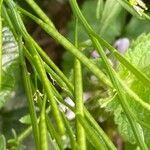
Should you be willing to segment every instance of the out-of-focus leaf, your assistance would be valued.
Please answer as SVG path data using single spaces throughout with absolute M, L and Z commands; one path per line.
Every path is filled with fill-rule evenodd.
M 134 17 L 132 17 L 132 18 L 128 24 L 125 30 L 125 36 L 130 37 L 128 38 L 133 39 L 138 38 L 136 37 L 143 33 L 149 33 L 150 31 L 150 21 L 144 20 L 140 20 Z
M 97 0 L 97 5 L 96 12 L 96 16 L 97 20 L 100 20 L 103 10 L 104 4 L 104 0 Z
M 6 140 L 4 136 L 2 135 L 0 135 L 0 150 L 6 150 Z
M 100 20 L 97 20 L 96 15 L 96 11 L 97 1 L 89 0 L 87 2 L 86 0 L 82 6 L 81 10 L 83 14 L 89 23 L 93 28 L 95 31 L 99 31 L 98 30 L 100 26 Z M 78 31 L 79 34 L 78 39 L 80 42 L 84 41 L 88 39 L 88 36 L 83 27 L 81 24 L 78 24 L 78 29 L 79 33 Z M 70 40 L 71 38 L 73 42 L 74 32 L 74 20 L 73 18 L 69 24 L 68 23 L 69 31 L 68 36 Z
M 26 125 L 31 124 L 31 120 L 30 115 L 26 115 L 22 117 L 18 120 L 23 124 L 28 124 Z
M 85 1 L 81 9 L 82 12 L 85 17 L 89 23 L 98 34 L 99 32 L 101 36 L 106 40 L 111 43 L 114 41 L 115 37 L 119 36 L 121 31 L 122 30 L 125 19 L 125 12 L 119 3 L 115 0 L 107 0 L 105 3 L 103 12 L 101 16 L 103 16 L 98 20 L 97 21 L 96 14 L 97 1 L 89 0 L 87 1 Z M 79 39 L 79 43 L 88 39 L 88 35 L 87 34 L 84 30 L 83 26 L 80 23 L 78 26 Z M 73 39 L 74 33 L 74 20 L 72 20 L 69 24 L 69 30 L 70 32 L 68 34 L 69 39 Z
M 3 37 L 2 54 L 2 71 L 3 69 L 2 76 L 2 90 L 0 92 L 0 108 L 3 107 L 3 106 L 9 97 L 13 96 L 13 90 L 15 82 L 16 76 L 17 76 L 16 73 L 19 72 L 15 70 L 18 69 L 18 56 L 19 56 L 17 43 L 16 42 L 12 33 L 9 29 L 8 27 L 4 27 L 2 31 Z
M 125 56 L 129 61 L 131 63 L 149 77 L 150 77 L 150 34 L 143 34 L 137 38 L 132 44 L 130 48 L 127 52 Z M 106 109 L 114 112 L 115 120 L 115 122 L 118 126 L 120 132 L 123 137 L 127 140 L 132 143 L 135 141 L 131 127 L 126 117 L 126 116 L 118 102 L 117 98 L 115 99 L 114 99 L 106 105 Z M 150 88 L 144 85 L 141 81 L 137 80 L 135 76 L 130 73 L 124 66 L 120 65 L 118 69 L 119 69 L 119 73 L 121 77 L 130 88 L 142 98 L 145 102 L 150 103 Z M 127 95 L 127 100 L 131 109 L 136 117 L 142 122 L 145 123 L 140 125 L 139 126 L 140 130 L 149 148 L 150 148 L 150 142 L 149 144 L 150 138 L 150 133 L 148 129 L 144 124 L 145 124 L 149 125 L 150 121 L 150 115 L 148 111 L 146 110 L 136 102 Z
M 23 107 L 16 109 L 11 109 L 9 112 L 8 110 L 4 112 L 1 113 L 1 130 L 2 130 L 4 135 L 5 135 L 7 139 L 12 138 L 12 133 L 10 132 L 13 128 L 17 133 L 23 132 L 21 131 L 27 126 L 19 122 L 19 119 L 26 114 L 27 114 L 27 107 Z
M 100 35 L 106 40 L 111 43 L 113 42 L 115 38 L 121 34 L 121 31 L 124 25 L 125 21 L 125 17 L 126 13 L 125 12 L 119 3 L 115 0 L 107 0 L 105 3 L 105 4 L 101 20 L 100 21 Z

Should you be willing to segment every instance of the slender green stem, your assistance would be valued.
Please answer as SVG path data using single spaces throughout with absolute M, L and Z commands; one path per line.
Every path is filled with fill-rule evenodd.
M 54 28 L 55 28 L 54 24 L 53 23 L 48 17 L 36 3 L 34 0 L 25 0 L 31 7 L 42 20 L 49 25 Z
M 46 63 L 42 63 L 44 64 L 44 67 L 46 71 L 51 77 L 52 78 L 54 79 L 51 79 L 55 81 L 54 82 L 56 81 L 60 87 L 60 89 L 61 87 L 63 91 L 64 90 L 70 92 L 69 90 L 70 90 L 68 86 L 66 84 L 58 74 L 53 71 L 55 70 L 52 70 Z M 32 58 L 33 59 L 29 52 L 24 45 L 23 49 L 24 47 L 24 53 L 27 58 L 32 65 L 33 66 L 34 66 L 32 62 L 33 62 Z M 70 85 L 72 86 L 70 82 L 68 80 L 69 84 Z
M 95 33 L 92 34 L 98 39 L 98 40 L 101 44 L 108 48 L 108 49 L 120 62 L 121 63 L 129 70 L 141 81 L 147 86 L 150 87 L 150 78 L 148 77 L 139 70 L 133 65 L 123 56 L 113 47 L 103 39 L 100 37 Z
M 103 0 L 97 0 L 96 14 L 97 21 L 98 19 L 100 21 L 102 13 L 104 2 Z
M 59 109 L 56 102 L 54 98 L 54 93 L 52 92 L 52 88 L 46 75 L 45 69 L 43 69 L 43 66 L 41 60 L 38 58 L 40 57 L 34 56 L 33 57 L 36 62 L 35 67 L 36 65 L 36 69 L 39 74 L 41 80 L 43 83 L 43 87 L 44 85 L 45 90 L 50 101 L 50 103 L 52 107 L 52 111 L 54 116 L 57 123 L 58 129 L 63 136 L 64 133 L 64 127 L 61 116 L 60 115 Z
M 75 102 L 76 114 L 81 114 L 79 115 L 84 116 L 84 112 L 83 108 L 84 104 L 83 99 L 83 87 L 82 83 L 83 85 L 82 76 L 82 69 L 81 64 L 79 60 L 75 58 L 74 65 L 74 92 Z M 86 150 L 86 140 L 85 133 L 84 129 L 77 118 L 76 119 L 76 125 L 77 137 L 77 141 L 78 145 L 82 150 Z M 77 25 L 78 27 L 78 22 L 76 18 L 75 20 L 75 45 L 78 49 L 78 30 Z
M 22 132 L 18 137 L 19 138 L 17 138 L 19 143 L 20 143 L 26 138 L 28 137 L 26 136 L 29 136 L 32 130 L 32 126 L 30 126 Z
M 2 87 L 2 41 L 3 43 L 2 38 L 2 8 L 3 0 L 0 0 L 0 91 Z
M 100 138 L 96 131 L 95 132 L 94 128 L 91 127 L 88 123 L 81 115 L 77 114 L 76 114 L 78 119 L 82 125 L 85 129 L 86 131 L 87 137 L 91 143 L 95 148 L 95 149 L 100 150 L 105 150 L 105 146 L 103 142 Z M 80 144 L 79 146 L 81 146 Z
M 42 50 L 40 46 L 35 42 L 31 36 L 30 35 L 30 39 L 31 39 L 33 43 L 36 48 L 36 49 L 41 56 L 45 62 L 45 64 L 46 62 L 48 66 L 49 65 L 60 77 L 65 83 L 68 87 L 70 90 L 71 91 L 73 92 L 74 89 L 73 84 L 72 86 L 67 78 L 61 71 L 47 55 L 44 51 L 45 50 Z
M 96 130 L 97 134 L 98 132 L 99 134 L 103 139 L 106 144 L 110 150 L 117 150 L 113 143 L 112 142 L 108 137 L 106 134 L 99 125 L 88 111 L 85 107 L 84 109 L 85 115 L 87 119 L 90 123 L 92 127 Z
M 58 145 L 60 149 L 61 150 L 63 150 L 63 146 L 62 143 L 61 138 L 57 132 L 56 131 L 53 124 L 52 124 L 47 112 L 45 114 L 46 116 L 45 117 L 47 129 L 50 134 L 52 139 L 56 140 L 56 142 Z M 40 111 L 42 108 L 42 99 L 38 94 L 37 98 L 38 104 Z M 34 91 L 35 91 L 39 90 L 37 88 L 33 86 Z
M 51 121 L 48 116 L 47 114 L 46 117 L 47 128 L 49 132 L 53 139 L 55 139 L 57 144 L 58 144 L 58 145 L 60 149 L 61 150 L 63 150 L 63 147 L 62 140 L 59 135 L 56 131 L 52 123 L 51 122 Z
M 22 38 L 20 38 L 19 41 L 19 46 L 20 58 L 20 62 L 22 70 L 23 77 L 25 89 L 26 94 L 28 102 L 29 110 L 31 118 L 31 122 L 33 130 L 35 141 L 37 149 L 38 150 L 39 148 L 39 136 L 38 127 L 37 118 L 35 110 L 34 103 L 32 95 L 33 95 L 32 92 L 32 90 L 30 82 L 29 74 L 28 74 L 25 62 L 24 56 L 22 50 Z
M 47 133 L 46 118 L 46 114 L 45 116 L 46 112 L 45 109 L 47 97 L 45 96 L 44 95 L 42 106 L 40 117 L 39 126 L 39 135 L 40 139 L 39 137 L 40 141 L 40 149 L 43 150 L 48 150 L 48 144 L 47 137 Z
M 74 133 L 69 123 L 69 122 L 66 117 L 64 113 L 62 111 L 61 115 L 62 113 L 62 117 L 64 121 L 66 127 L 66 131 L 68 134 L 70 139 L 71 147 L 72 150 L 76 150 L 76 142 Z M 81 148 L 81 147 L 80 146 L 80 148 Z
M 17 38 L 17 34 L 13 25 L 7 11 L 6 7 L 3 5 L 2 8 L 2 12 L 5 22 L 7 22 L 7 24 L 12 32 L 16 40 Z

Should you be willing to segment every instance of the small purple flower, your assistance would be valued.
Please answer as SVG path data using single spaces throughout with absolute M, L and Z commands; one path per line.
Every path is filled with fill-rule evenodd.
M 96 59 L 97 58 L 101 57 L 100 56 L 96 50 L 94 50 L 93 52 L 92 50 L 91 57 Z
M 124 54 L 129 47 L 130 43 L 128 38 L 122 38 L 118 39 L 115 43 L 114 46 L 120 53 Z

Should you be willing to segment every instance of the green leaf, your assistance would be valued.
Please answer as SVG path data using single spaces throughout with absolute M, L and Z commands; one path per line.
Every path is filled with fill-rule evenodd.
M 0 135 L 0 150 L 6 150 L 6 140 L 4 136 L 2 135 Z
M 26 115 L 20 118 L 19 121 L 23 124 L 25 124 L 30 125 L 31 123 L 31 118 L 29 114 L 27 115 Z
M 85 1 L 81 9 L 82 12 L 88 22 L 97 33 L 100 33 L 101 36 L 110 43 L 111 43 L 114 41 L 115 37 L 119 36 L 121 33 L 122 28 L 124 24 L 125 18 L 125 12 L 123 9 L 116 0 L 108 0 L 105 2 L 104 9 L 102 15 L 102 17 L 98 20 L 96 17 L 96 13 L 97 1 L 89 0 L 87 1 Z M 83 26 L 80 23 L 78 26 L 79 40 L 79 42 L 81 42 L 89 39 L 87 34 L 84 30 Z M 73 41 L 73 35 L 74 35 L 73 31 L 74 25 L 74 20 L 72 19 L 68 26 L 70 31 L 68 34 L 69 39 L 72 39 Z
M 149 52 L 150 46 L 150 34 L 143 34 L 137 38 L 132 44 L 125 55 L 125 56 L 129 61 L 131 63 L 135 66 L 141 71 L 149 77 L 150 77 L 150 60 L 149 62 L 150 54 L 150 50 Z M 117 98 L 113 99 L 109 102 L 104 101 L 103 107 L 104 105 L 107 111 L 112 111 L 114 112 L 115 122 L 118 126 L 118 128 L 121 134 L 124 138 L 125 139 L 134 144 L 135 141 L 131 127 L 121 107 L 118 102 Z M 121 77 L 125 82 L 134 92 L 138 94 L 138 96 L 142 98 L 145 102 L 150 103 L 150 88 L 146 86 L 143 85 L 141 81 L 140 81 L 132 74 L 122 65 L 120 63 L 118 70 Z M 149 148 L 150 148 L 150 144 L 149 143 L 150 137 L 148 129 L 148 128 L 145 126 L 150 124 L 149 112 L 147 111 L 132 99 L 127 95 L 126 94 L 128 102 L 128 103 L 139 122 L 139 128 Z
M 13 96 L 13 89 L 14 87 L 17 74 L 18 71 L 16 71 L 19 65 L 18 64 L 18 56 L 19 56 L 17 43 L 16 42 L 12 33 L 9 29 L 8 27 L 4 27 L 2 32 L 3 36 L 2 56 L 2 71 L 3 69 L 2 76 L 2 90 L 0 92 L 0 108 L 3 107 L 3 106 L 8 99 Z
M 105 4 L 101 20 L 100 21 L 100 32 L 99 32 L 101 36 L 102 37 L 107 41 L 110 43 L 112 43 L 115 39 L 116 37 L 120 36 L 122 28 L 123 28 L 125 21 L 126 12 L 123 9 L 119 3 L 115 0 L 107 0 L 105 3 Z

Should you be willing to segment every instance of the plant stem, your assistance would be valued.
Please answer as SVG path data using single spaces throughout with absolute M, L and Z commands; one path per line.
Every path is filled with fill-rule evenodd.
M 102 129 L 101 128 L 93 118 L 87 110 L 88 109 L 84 108 L 84 112 L 86 116 L 86 118 L 90 121 L 91 127 L 92 125 L 95 129 L 103 139 L 109 148 L 111 150 L 116 150 L 115 146 L 113 144 Z M 63 99 L 59 93 L 55 93 L 58 95 L 55 95 L 61 103 L 65 104 L 64 105 L 70 109 L 71 109 L 71 111 L 75 112 L 75 109 L 74 108 L 70 106 L 66 103 L 65 102 L 63 103 Z M 50 131 L 51 135 L 53 135 L 53 131 L 52 133 L 50 129 L 52 129 L 52 125 L 51 124 L 50 128 L 48 124 L 48 128 Z M 60 146 L 59 142 L 60 144 L 59 140 L 57 141 L 57 136 L 55 136 L 55 138 L 56 140 L 59 145 Z M 32 65 L 31 57 L 28 58 L 30 58 L 29 60 L 31 63 Z M 73 92 L 71 96 L 73 99 Z M 66 92 L 65 90 L 64 92 Z M 55 133 L 54 135 L 56 135 Z
M 74 89 L 73 84 L 72 86 L 67 78 L 61 71 L 47 55 L 44 51 L 45 50 L 42 50 L 40 46 L 35 42 L 31 36 L 30 35 L 30 39 L 31 39 L 33 43 L 36 48 L 36 49 L 43 59 L 46 64 L 47 62 L 47 66 L 48 64 L 60 77 L 65 83 L 68 87 L 70 90 L 71 91 L 73 92 Z
M 0 90 L 1 92 L 2 84 L 2 41 L 3 43 L 2 38 L 2 8 L 3 0 L 0 0 Z
M 76 150 L 76 142 L 74 133 L 69 123 L 69 122 L 66 117 L 64 113 L 65 112 L 60 113 L 62 114 L 62 117 L 64 121 L 66 129 L 66 131 L 68 134 L 70 139 L 71 147 L 72 150 Z M 80 146 L 80 148 L 81 148 L 81 147 Z
M 48 17 L 36 3 L 35 1 L 31 0 L 25 0 L 36 13 L 42 20 L 50 26 L 54 28 L 55 28 L 54 24 L 53 23 Z
M 88 111 L 85 107 L 84 109 L 84 112 L 87 120 L 90 122 L 91 126 L 95 129 L 98 134 L 99 132 L 99 134 L 103 139 L 106 144 L 110 150 L 117 150 L 113 143 L 112 142 L 108 137 L 106 134 L 99 125 Z
M 3 5 L 2 8 L 2 12 L 4 19 L 7 23 L 15 38 L 17 41 L 17 34 L 13 25 L 7 11 L 6 7 Z
M 86 132 L 86 134 L 89 136 L 87 136 L 89 140 L 95 148 L 95 149 L 100 150 L 105 150 L 105 147 L 103 141 L 101 140 L 100 139 L 96 131 L 90 126 L 89 125 L 88 123 L 81 115 L 77 114 L 77 116 L 76 116 L 84 128 L 85 128 Z M 81 146 L 80 144 L 79 146 Z
M 83 105 L 84 107 L 83 96 L 83 87 L 82 83 L 83 85 L 82 76 L 82 69 L 80 61 L 76 58 L 75 57 L 74 66 L 74 91 L 75 103 L 75 107 L 76 111 L 75 109 L 76 114 L 80 114 L 83 118 L 84 116 L 84 112 Z M 76 123 L 77 139 L 77 143 L 80 148 L 80 149 L 85 150 L 86 150 L 86 140 L 85 133 L 84 129 L 77 118 L 76 119 Z M 78 49 L 78 30 L 77 25 L 78 27 L 78 21 L 76 17 L 75 22 L 75 45 Z
M 111 83 L 104 73 L 90 60 L 83 54 L 72 44 L 65 38 L 55 29 L 44 23 L 43 21 L 29 13 L 23 9 L 21 8 L 18 9 L 24 14 L 28 16 L 36 22 L 40 26 L 51 36 L 67 50 L 80 60 L 98 79 L 104 84 L 110 87 L 112 87 L 112 84 Z
M 45 67 L 42 64 L 42 62 L 38 56 L 33 56 L 33 60 L 34 59 L 36 63 L 34 65 L 36 69 L 39 74 L 40 78 L 42 82 L 48 97 L 49 98 L 52 109 L 53 114 L 55 119 L 56 120 L 59 132 L 63 135 L 64 133 L 64 127 L 62 119 L 60 115 L 59 109 L 55 100 L 54 97 L 52 90 L 52 88 L 47 77 L 45 70 L 43 67 Z
M 33 58 L 33 63 L 40 77 L 40 79 L 43 84 L 44 89 L 47 94 L 47 96 L 50 101 L 50 103 L 52 107 L 52 111 L 55 119 L 57 123 L 57 126 L 59 131 L 63 136 L 65 128 L 64 127 L 62 119 L 60 114 L 59 109 L 55 100 L 54 101 L 54 96 L 52 92 L 52 88 L 49 83 L 49 80 L 46 74 L 43 64 L 43 62 L 37 52 L 36 49 L 33 44 L 29 37 L 25 27 L 20 16 L 16 10 L 15 3 L 12 2 L 14 1 L 6 0 L 7 3 L 11 10 L 11 14 L 10 14 L 14 20 L 13 20 L 17 27 L 19 32 L 20 32 L 25 40 L 28 47 L 29 47 L 31 54 Z
M 47 97 L 45 96 L 44 95 L 42 106 L 40 115 L 39 128 L 39 135 L 40 139 L 39 137 L 40 141 L 40 149 L 43 150 L 48 150 L 47 136 L 47 132 L 46 119 L 46 111 L 45 110 Z
M 32 90 L 30 82 L 29 74 L 28 74 L 26 66 L 25 61 L 22 50 L 22 39 L 20 36 L 19 41 L 19 46 L 20 58 L 20 62 L 22 70 L 23 77 L 25 89 L 28 102 L 29 110 L 31 118 L 31 122 L 33 130 L 35 141 L 37 150 L 39 150 L 39 136 L 38 127 L 37 118 L 34 106 L 33 97 L 32 98 L 33 93 L 32 95 Z

